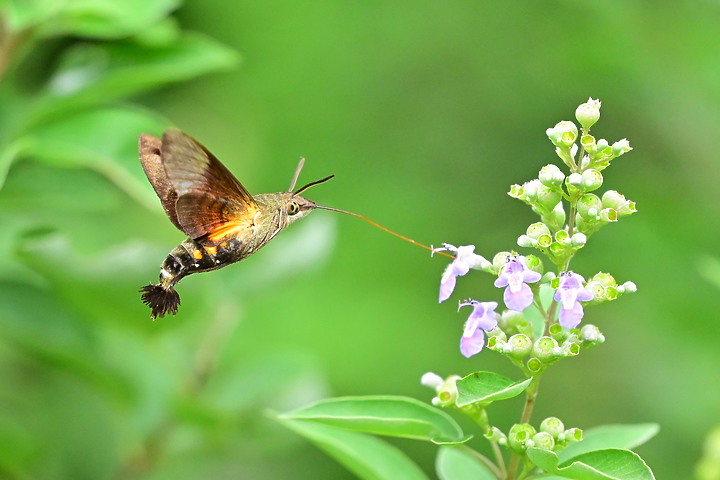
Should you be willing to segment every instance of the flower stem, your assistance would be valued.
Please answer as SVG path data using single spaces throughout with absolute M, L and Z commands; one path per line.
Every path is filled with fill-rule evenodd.
M 529 423 L 537 398 L 541 376 L 538 374 L 533 376 L 530 384 L 526 391 L 526 399 L 519 424 L 520 423 Z M 521 461 L 522 457 L 517 454 L 513 454 L 511 458 L 506 477 L 507 480 L 513 480 Z

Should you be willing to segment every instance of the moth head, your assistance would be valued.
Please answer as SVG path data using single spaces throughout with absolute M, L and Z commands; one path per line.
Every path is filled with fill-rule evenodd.
M 289 224 L 296 220 L 305 216 L 311 211 L 317 208 L 317 204 L 313 201 L 300 196 L 299 194 L 313 186 L 327 181 L 334 177 L 334 175 L 328 176 L 319 180 L 308 183 L 294 192 L 292 192 L 304 164 L 304 158 L 301 159 L 295 172 L 288 192 L 289 196 L 284 206 Z

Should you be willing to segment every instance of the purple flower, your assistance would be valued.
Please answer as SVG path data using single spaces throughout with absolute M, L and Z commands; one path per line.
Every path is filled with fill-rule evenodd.
M 463 306 L 470 305 L 473 307 L 473 311 L 465 322 L 464 331 L 460 343 L 460 350 L 463 355 L 468 358 L 476 354 L 481 351 L 485 343 L 485 338 L 484 331 L 491 330 L 497 326 L 497 315 L 494 310 L 498 307 L 498 302 L 478 302 L 474 300 L 469 300 L 459 304 L 459 309 Z
M 587 302 L 593 299 L 593 293 L 582 285 L 584 281 L 583 277 L 575 273 L 569 271 L 561 273 L 559 286 L 554 295 L 554 300 L 560 303 L 559 322 L 562 327 L 569 329 L 575 328 L 580 322 L 584 314 L 583 308 L 579 301 Z
M 497 288 L 507 287 L 504 292 L 504 301 L 508 309 L 516 311 L 522 311 L 532 303 L 533 299 L 533 294 L 527 283 L 533 283 L 540 280 L 541 274 L 530 269 L 525 264 L 525 257 L 516 255 L 509 259 L 507 263 L 501 271 L 498 278 L 494 284 Z
M 439 302 L 442 302 L 449 298 L 455 288 L 457 276 L 462 276 L 468 273 L 469 269 L 478 266 L 483 262 L 487 262 L 484 258 L 474 253 L 475 246 L 471 245 L 456 247 L 445 242 L 441 248 L 432 248 L 432 253 L 445 250 L 454 252 L 456 255 L 452 263 L 446 267 L 441 279 L 439 295 Z

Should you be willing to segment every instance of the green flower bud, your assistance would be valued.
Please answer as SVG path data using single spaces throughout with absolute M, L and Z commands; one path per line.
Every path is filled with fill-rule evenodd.
M 486 332 L 488 338 L 495 338 L 500 341 L 504 342 L 507 341 L 507 336 L 505 332 L 498 326 Z
M 619 216 L 623 216 L 631 214 L 637 211 L 635 202 L 627 200 L 623 195 L 613 190 L 609 190 L 603 194 L 602 201 L 603 208 L 612 208 L 617 211 Z
M 606 287 L 600 283 L 593 280 L 587 282 L 585 288 L 593 294 L 593 303 L 600 303 L 605 297 Z
M 461 377 L 457 375 L 451 375 L 444 379 L 431 372 L 427 372 L 422 378 L 421 381 L 423 385 L 436 389 L 436 396 L 432 400 L 432 404 L 436 406 L 447 407 L 455 406 L 458 394 L 456 383 Z
M 585 194 L 577 201 L 577 211 L 580 216 L 587 220 L 596 220 L 599 213 L 602 209 L 602 200 L 594 194 Z
M 615 279 L 611 274 L 603 272 L 599 272 L 592 277 L 592 281 L 597 282 L 606 287 L 616 287 L 617 283 Z
M 537 432 L 532 438 L 533 446 L 540 449 L 547 450 L 551 450 L 554 448 L 555 444 L 554 438 L 551 434 L 544 432 Z
M 573 122 L 567 121 L 561 121 L 554 127 L 546 130 L 546 134 L 553 144 L 562 149 L 569 149 L 574 143 L 578 136 L 578 131 L 577 127 Z
M 576 118 L 581 125 L 585 130 L 589 130 L 600 118 L 600 111 L 601 103 L 600 101 L 589 98 L 587 102 L 580 105 L 576 110 Z
M 541 422 L 540 427 L 540 431 L 550 434 L 554 439 L 558 438 L 560 434 L 564 433 L 565 427 L 563 423 L 559 418 L 555 417 L 548 417 Z
M 586 244 L 587 240 L 587 236 L 583 233 L 579 232 L 574 234 L 571 238 L 571 245 L 574 247 L 579 248 L 583 247 Z
M 492 336 L 488 338 L 487 343 L 487 347 L 492 350 L 496 351 L 503 352 L 506 341 L 505 339 L 498 335 L 499 336 Z
M 617 287 L 617 291 L 618 295 L 623 295 L 627 293 L 634 293 L 637 291 L 637 287 L 635 283 L 631 281 L 628 281 Z
M 596 143 L 595 139 L 592 135 L 586 134 L 587 135 L 582 135 L 580 139 L 580 142 L 585 151 L 590 152 L 595 152 L 596 148 Z
M 580 337 L 584 342 L 593 343 L 603 343 L 605 339 L 604 335 L 600 331 L 597 327 L 591 324 L 585 324 L 580 331 Z
M 581 190 L 588 192 L 595 190 L 601 186 L 603 182 L 603 177 L 601 173 L 597 170 L 593 169 L 588 169 L 583 172 L 581 178 Z
M 504 353 L 512 358 L 521 359 L 525 358 L 530 352 L 532 348 L 532 341 L 527 335 L 520 333 L 510 336 L 504 347 Z
M 519 236 L 517 240 L 517 244 L 518 246 L 527 248 L 528 247 L 533 247 L 537 246 L 538 241 L 529 236 L 524 234 Z
M 528 448 L 528 443 L 536 433 L 535 428 L 528 424 L 514 424 L 510 429 L 507 437 L 508 445 L 512 450 L 518 453 L 522 453 Z
M 569 335 L 569 331 L 564 328 L 559 324 L 555 323 L 555 324 L 550 325 L 549 329 L 548 329 L 550 336 L 554 338 L 558 343 L 562 342 L 567 339 Z
M 544 266 L 540 258 L 535 255 L 528 255 L 525 257 L 526 263 L 525 261 L 526 267 L 532 270 L 541 274 L 544 272 Z
M 546 165 L 540 170 L 538 178 L 541 183 L 547 187 L 551 188 L 556 189 L 561 186 L 563 181 L 564 181 L 565 175 L 554 163 Z
M 571 337 L 568 337 L 568 340 L 566 341 L 560 346 L 561 354 L 564 357 L 575 356 L 580 353 L 580 345 L 571 340 Z
M 605 150 L 609 148 L 609 145 L 606 139 L 601 139 L 596 141 L 596 152 L 602 153 Z
M 493 426 L 488 429 L 484 436 L 490 441 L 497 443 L 504 446 L 507 442 L 507 438 L 505 434 L 501 430 L 494 426 Z
M 538 373 L 542 370 L 544 366 L 542 362 L 538 359 L 533 357 L 534 358 L 530 358 L 527 362 L 526 365 L 529 371 L 533 374 Z
M 566 244 L 569 243 L 569 235 L 567 231 L 567 230 L 562 229 L 564 230 L 558 230 L 555 234 L 555 241 L 562 244 Z
M 510 190 L 508 193 L 508 195 L 514 198 L 520 199 L 522 200 L 523 199 L 525 194 L 523 186 L 515 184 L 510 186 Z
M 562 228 L 565 223 L 565 213 L 563 203 L 559 202 L 555 207 L 549 214 L 541 216 L 541 220 L 553 229 L 557 230 Z
M 551 337 L 545 336 L 536 340 L 532 348 L 533 355 L 541 361 L 545 363 L 549 363 L 555 360 L 562 354 L 557 341 Z
M 537 187 L 535 200 L 536 204 L 546 210 L 551 211 L 562 199 L 562 194 L 559 190 L 551 189 L 547 187 L 538 181 L 539 185 Z
M 616 222 L 618 218 L 617 210 L 610 208 L 603 208 L 599 213 L 599 218 L 601 222 L 606 223 Z
M 566 430 L 562 435 L 558 438 L 563 440 L 562 441 L 567 443 L 578 442 L 582 440 L 583 436 L 583 431 L 578 428 L 571 428 Z
M 550 229 L 543 222 L 537 222 L 532 224 L 527 228 L 526 232 L 527 236 L 537 240 L 540 236 L 545 235 L 550 235 Z
M 627 139 L 623 139 L 616 142 L 612 145 L 612 152 L 615 157 L 617 157 L 623 154 L 632 150 Z
M 579 173 L 571 173 L 566 179 L 566 184 L 573 187 L 579 190 L 582 186 L 582 175 Z

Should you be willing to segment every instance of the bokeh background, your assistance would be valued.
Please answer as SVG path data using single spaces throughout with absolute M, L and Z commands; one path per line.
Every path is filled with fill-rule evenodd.
M 586 320 L 600 326 L 607 343 L 552 368 L 544 378 L 534 420 L 557 414 L 570 426 L 585 428 L 607 423 L 658 422 L 661 434 L 638 450 L 660 479 L 692 478 L 705 434 L 720 421 L 718 289 L 720 278 L 717 139 L 720 120 L 720 6 L 717 2 L 486 2 L 480 1 L 254 2 L 230 0 L 164 2 L 147 24 L 105 35 L 87 17 L 84 31 L 53 23 L 58 6 L 48 0 L 17 20 L 18 4 L 0 2 L 8 18 L 41 26 L 33 46 L 14 50 L 17 58 L 0 82 L 3 186 L 0 193 L 0 469 L 6 478 L 254 478 L 353 478 L 345 469 L 266 415 L 332 395 L 395 394 L 430 400 L 432 392 L 418 384 L 426 370 L 445 375 L 487 369 L 518 377 L 506 360 L 490 351 L 466 360 L 457 348 L 466 312 L 456 313 L 454 298 L 501 299 L 490 277 L 477 272 L 461 279 L 452 301 L 437 305 L 437 287 L 446 261 L 347 216 L 319 211 L 285 231 L 259 254 L 227 269 L 184 279 L 178 288 L 183 302 L 178 315 L 151 322 L 136 289 L 157 279 L 159 262 L 184 237 L 166 219 L 136 159 L 137 134 L 174 125 L 204 142 L 253 193 L 285 190 L 300 155 L 307 158 L 301 184 L 334 173 L 336 178 L 307 192 L 317 203 L 358 212 L 423 243 L 475 244 L 483 256 L 516 247 L 515 240 L 535 218 L 528 207 L 506 195 L 510 185 L 535 178 L 542 165 L 558 161 L 544 129 L 573 118 L 575 107 L 590 97 L 602 100 L 602 118 L 592 132 L 612 142 L 627 137 L 635 149 L 606 169 L 604 189 L 616 189 L 637 203 L 639 212 L 599 231 L 576 259 L 573 270 L 587 276 L 602 270 L 638 284 L 638 293 L 587 311 Z M 171 47 L 157 58 L 138 53 L 133 45 L 162 49 L 180 30 L 198 32 L 197 55 L 173 59 Z M 521 403 L 518 399 L 494 406 L 490 421 L 505 429 L 518 419 Z M 394 442 L 432 473 L 434 448 L 410 441 Z M 133 2 L 140 11 L 154 2 Z

